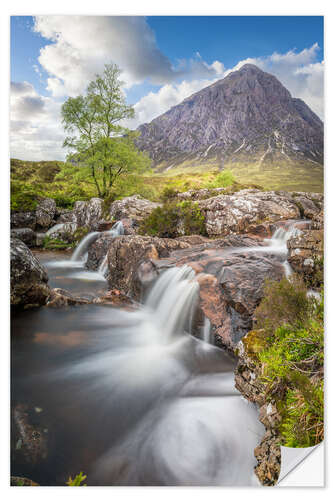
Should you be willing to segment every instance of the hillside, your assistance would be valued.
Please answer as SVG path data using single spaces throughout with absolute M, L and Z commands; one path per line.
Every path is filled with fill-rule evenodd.
M 321 190 L 323 179 L 323 122 L 302 100 L 293 98 L 290 93 L 276 78 L 253 65 L 247 64 L 237 71 L 194 94 L 148 124 L 143 124 L 139 128 L 141 135 L 138 141 L 139 148 L 148 152 L 157 171 L 178 173 L 188 169 L 199 171 L 204 171 L 214 168 L 232 170 L 237 179 L 243 182 L 254 182 L 270 188 L 284 187 L 286 189 L 298 188 L 302 183 L 314 190 Z

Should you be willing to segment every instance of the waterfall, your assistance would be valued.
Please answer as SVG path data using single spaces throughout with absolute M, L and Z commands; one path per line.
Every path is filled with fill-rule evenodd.
M 210 339 L 211 325 L 210 321 L 205 315 L 204 323 L 202 327 L 201 335 L 202 335 L 201 337 L 204 342 L 208 344 L 210 343 Z
M 107 234 L 110 234 L 114 237 L 119 236 L 124 234 L 124 229 L 123 225 L 121 221 L 117 221 L 112 227 L 109 231 L 106 231 Z M 108 266 L 107 253 L 106 253 L 98 268 L 98 273 L 105 277 L 108 269 Z
M 152 319 L 162 333 L 164 340 L 168 341 L 174 334 L 183 332 L 186 328 L 190 329 L 190 315 L 194 303 L 197 299 L 199 287 L 198 283 L 194 280 L 195 276 L 195 272 L 188 266 L 183 266 L 166 270 L 158 279 L 153 286 L 145 302 L 146 307 L 151 310 Z
M 118 220 L 113 226 L 110 230 L 102 233 L 100 232 L 93 232 L 89 233 L 81 240 L 79 244 L 76 248 L 71 257 L 71 261 L 85 261 L 85 259 L 88 249 L 92 242 L 94 242 L 101 234 L 106 233 L 112 234 L 113 236 L 124 235 L 124 228 L 122 222 Z M 107 264 L 105 261 L 105 265 Z
M 106 232 L 113 234 L 114 234 L 114 236 L 124 235 L 124 227 L 122 222 L 120 221 L 119 221 L 115 223 L 109 231 Z
M 102 233 L 98 232 L 92 232 L 90 233 L 89 233 L 81 240 L 79 244 L 76 248 L 71 257 L 71 261 L 84 261 L 85 254 L 88 252 L 88 249 L 91 243 L 96 240 L 99 235 Z
M 270 246 L 274 248 L 277 252 L 285 255 L 285 259 L 283 262 L 283 266 L 285 270 L 285 275 L 288 279 L 292 273 L 292 269 L 287 259 L 288 252 L 287 245 L 287 241 L 291 238 L 298 236 L 303 233 L 293 224 L 289 224 L 291 225 L 286 228 L 280 227 L 276 229 L 276 230 L 269 241 Z
M 287 241 L 291 238 L 297 236 L 301 234 L 301 233 L 302 232 L 293 225 L 289 225 L 291 226 L 286 229 L 285 229 L 281 227 L 277 228 L 272 237 L 270 240 L 270 245 L 276 247 L 283 247 L 287 250 Z

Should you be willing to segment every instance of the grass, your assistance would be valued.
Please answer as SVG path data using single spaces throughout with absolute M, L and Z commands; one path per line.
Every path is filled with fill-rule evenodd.
M 242 184 L 257 184 L 268 190 L 302 191 L 309 192 L 323 192 L 323 188 L 324 176 L 323 167 L 307 161 L 299 161 L 297 164 L 282 160 L 278 163 L 259 165 L 259 162 L 226 162 L 223 167 L 232 173 L 236 181 Z M 203 163 L 199 164 L 194 160 L 184 162 L 169 170 L 165 171 L 163 175 L 168 176 L 192 174 L 200 175 L 212 171 L 219 171 L 221 164 L 216 159 L 212 159 Z M 159 165 L 156 169 L 160 169 Z
M 323 192 L 323 169 L 318 165 L 305 162 L 296 164 L 284 163 L 260 166 L 256 164 L 238 163 L 226 163 L 222 172 L 216 159 L 210 159 L 203 163 L 199 164 L 194 161 L 186 161 L 174 168 L 163 171 L 158 167 L 153 171 L 142 174 L 131 174 L 124 177 L 120 177 L 108 197 L 109 202 L 136 194 L 153 201 L 163 201 L 163 191 L 168 189 L 180 192 L 205 188 L 224 187 L 231 187 L 237 190 L 245 187 L 256 186 L 268 190 L 304 191 Z M 39 162 L 23 161 L 16 159 L 11 159 L 11 209 L 18 211 L 34 210 L 40 200 L 46 197 L 54 198 L 59 207 L 72 208 L 76 200 L 87 200 L 97 195 L 92 179 L 82 179 L 77 167 L 59 161 Z
M 300 278 L 295 277 L 290 281 L 285 278 L 279 283 L 267 280 L 265 287 L 265 295 L 255 314 L 258 330 L 252 332 L 248 335 L 246 348 L 251 354 L 251 359 L 260 365 L 261 369 L 260 382 L 263 384 L 266 400 L 274 400 L 281 415 L 282 419 L 280 426 L 281 444 L 294 447 L 306 447 L 316 445 L 323 439 L 324 427 L 324 394 L 323 379 L 324 343 L 323 293 L 319 302 L 306 295 L 306 288 Z

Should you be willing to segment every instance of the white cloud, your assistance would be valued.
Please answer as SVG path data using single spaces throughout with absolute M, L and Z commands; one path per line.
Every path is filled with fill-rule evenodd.
M 96 73 L 103 71 L 104 64 L 114 61 L 123 71 L 122 76 L 128 88 L 149 79 L 153 84 L 161 85 L 170 83 L 176 79 L 187 78 L 212 78 L 223 73 L 223 65 L 217 60 L 210 65 L 203 60 L 198 52 L 194 59 L 178 61 L 175 67 L 171 62 L 158 48 L 154 33 L 149 26 L 144 17 L 136 16 L 132 17 L 120 16 L 113 17 L 97 16 L 51 16 L 36 16 L 34 30 L 52 42 L 40 50 L 39 62 L 49 76 L 47 89 L 55 96 L 74 95 L 83 92 L 88 82 L 93 78 Z
M 33 86 L 28 82 L 11 82 L 10 115 L 11 122 L 10 133 L 10 139 L 11 157 L 29 160 L 49 160 L 63 159 L 64 155 L 62 148 L 62 143 L 64 139 L 64 135 L 61 128 L 60 109 L 60 103 L 55 102 L 54 99 L 38 95 Z
M 274 53 L 268 57 L 244 59 L 232 68 L 226 69 L 221 61 L 217 60 L 210 64 L 203 60 L 198 51 L 191 59 L 177 61 L 175 65 L 159 50 L 154 34 L 144 17 L 41 16 L 35 18 L 34 30 L 51 41 L 40 50 L 39 63 L 47 75 L 47 89 L 52 97 L 40 96 L 29 82 L 12 83 L 11 94 L 11 156 L 32 160 L 51 159 L 63 159 L 65 155 L 62 145 L 64 137 L 60 116 L 61 101 L 68 96 L 73 96 L 84 91 L 88 83 L 96 73 L 102 72 L 105 63 L 114 62 L 123 70 L 122 76 L 127 88 L 148 80 L 161 87 L 155 92 L 151 92 L 135 103 L 136 118 L 126 124 L 135 129 L 139 124 L 150 121 L 184 99 L 247 63 L 255 64 L 262 69 L 275 75 L 290 91 L 293 96 L 303 99 L 319 116 L 323 118 L 323 86 L 324 64 L 317 61 L 318 44 L 301 51 L 291 50 L 284 54 Z

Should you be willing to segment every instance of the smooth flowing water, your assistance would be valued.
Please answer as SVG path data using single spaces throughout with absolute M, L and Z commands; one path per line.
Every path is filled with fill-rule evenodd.
M 25 404 L 29 415 L 40 430 L 46 443 L 47 453 L 37 461 L 27 461 L 13 452 L 12 474 L 26 476 L 45 485 L 59 485 L 82 470 L 88 475 L 88 485 L 258 485 L 253 469 L 256 464 L 253 451 L 265 433 L 254 405 L 247 403 L 234 388 L 235 359 L 210 343 L 210 322 L 205 318 L 200 339 L 191 336 L 192 322 L 197 303 L 199 286 L 193 270 L 188 266 L 165 270 L 147 293 L 144 303 L 135 311 L 120 310 L 106 306 L 88 305 L 57 310 L 45 308 L 23 312 L 12 318 L 12 403 L 14 408 L 19 404 Z M 58 258 L 45 254 L 42 258 L 50 276 L 50 286 L 63 288 L 80 295 L 93 295 L 106 289 L 107 260 L 102 261 L 97 273 L 84 268 L 89 246 L 101 233 L 90 233 L 81 242 L 71 258 Z M 265 246 L 244 249 L 234 248 L 233 252 L 249 251 L 264 252 L 277 257 L 285 265 L 287 274 L 287 241 L 297 230 L 297 224 L 277 229 Z M 122 225 L 118 224 L 109 231 L 115 236 L 123 233 Z M 18 447 L 18 442 L 12 442 L 13 450 Z
M 256 462 L 252 451 L 265 433 L 254 406 L 245 402 L 234 388 L 234 373 L 235 361 L 220 349 L 190 335 L 191 315 L 197 300 L 198 286 L 193 271 L 186 266 L 165 271 L 155 283 L 141 308 L 131 312 L 103 306 L 90 305 L 57 310 L 45 308 L 24 312 L 13 318 L 12 365 L 12 405 L 26 404 L 40 427 L 47 442 L 47 456 L 34 464 L 13 457 L 12 474 L 27 476 L 42 484 L 61 484 L 81 470 L 88 474 L 88 485 L 245 485 L 258 484 L 253 471 Z M 204 338 L 208 339 L 208 324 L 204 328 Z

